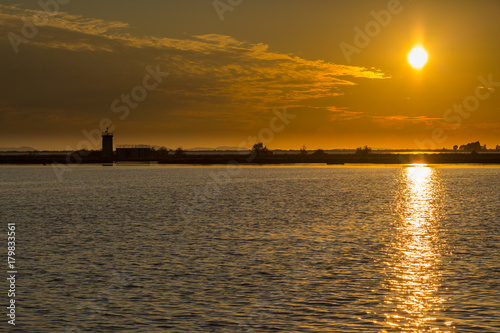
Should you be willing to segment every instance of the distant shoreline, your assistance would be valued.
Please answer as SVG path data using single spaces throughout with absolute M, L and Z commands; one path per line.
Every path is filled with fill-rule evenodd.
M 477 153 L 461 153 L 406 153 L 402 154 L 390 153 L 349 154 L 329 153 L 300 155 L 302 154 L 269 154 L 263 155 L 249 154 L 184 154 L 179 156 L 171 154 L 160 158 L 152 158 L 117 160 L 115 158 L 113 162 L 156 162 L 160 164 L 217 165 L 231 164 L 254 165 L 299 164 L 387 164 L 500 164 L 500 153 L 481 152 Z M 43 155 L 31 154 L 19 156 L 13 155 L 0 156 L 0 164 L 51 164 L 55 163 L 68 165 L 87 164 L 99 164 L 104 163 L 98 151 L 76 158 L 70 154 L 63 154 Z

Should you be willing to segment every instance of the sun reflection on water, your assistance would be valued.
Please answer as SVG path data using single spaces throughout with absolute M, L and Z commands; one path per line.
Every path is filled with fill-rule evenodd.
M 389 264 L 387 287 L 390 291 L 386 298 L 387 310 L 385 316 L 388 329 L 398 328 L 402 331 L 414 332 L 429 331 L 439 331 L 435 315 L 440 309 L 444 299 L 438 296 L 441 278 L 438 268 L 440 261 L 440 242 L 438 234 L 440 187 L 440 181 L 436 170 L 425 165 L 415 165 L 402 169 L 399 179 L 399 185 L 397 195 L 397 213 L 399 218 L 396 224 L 396 234 L 389 251 L 391 258 Z

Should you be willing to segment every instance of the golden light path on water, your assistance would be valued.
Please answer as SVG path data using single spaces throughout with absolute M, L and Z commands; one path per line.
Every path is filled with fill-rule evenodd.
M 385 312 L 387 331 L 397 330 L 407 332 L 440 331 L 438 327 L 449 327 L 451 333 L 454 329 L 453 322 L 447 322 L 436 325 L 435 313 L 439 311 L 444 299 L 438 296 L 441 278 L 438 268 L 442 246 L 438 233 L 439 226 L 440 180 L 437 170 L 424 165 L 414 165 L 402 169 L 398 182 L 398 188 L 396 196 L 396 207 L 398 218 L 395 230 L 396 234 L 389 250 L 391 260 L 386 264 L 389 266 L 387 287 L 390 291 L 385 300 L 388 311 Z

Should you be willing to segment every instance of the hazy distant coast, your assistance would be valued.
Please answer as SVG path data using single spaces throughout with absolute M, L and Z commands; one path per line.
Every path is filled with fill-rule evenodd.
M 236 164 L 315 164 L 319 163 L 326 164 L 364 163 L 371 164 L 402 164 L 415 163 L 438 164 L 457 164 L 468 163 L 491 164 L 500 164 L 500 152 L 481 152 L 477 153 L 461 152 L 402 152 L 396 153 L 384 151 L 379 152 L 375 151 L 368 154 L 357 154 L 351 151 L 342 151 L 300 154 L 296 152 L 288 152 L 280 151 L 262 155 L 251 152 L 232 151 L 220 152 L 193 152 L 187 151 L 180 154 L 171 153 L 164 155 L 154 152 L 150 156 L 143 158 L 118 159 L 114 157 L 114 162 L 157 162 L 161 164 L 192 164 L 199 165 Z M 84 152 L 45 152 L 15 153 L 0 153 L 0 164 L 50 164 L 54 163 L 65 164 L 77 164 L 102 163 L 101 151 Z

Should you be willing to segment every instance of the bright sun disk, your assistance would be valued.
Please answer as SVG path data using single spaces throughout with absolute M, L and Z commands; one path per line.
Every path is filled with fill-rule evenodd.
M 428 58 L 428 55 L 425 49 L 421 46 L 414 46 L 408 55 L 408 61 L 411 66 L 416 69 L 420 69 L 424 67 L 424 66 L 427 62 Z

